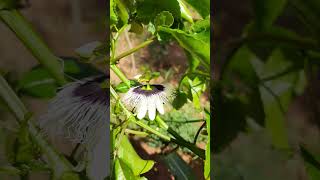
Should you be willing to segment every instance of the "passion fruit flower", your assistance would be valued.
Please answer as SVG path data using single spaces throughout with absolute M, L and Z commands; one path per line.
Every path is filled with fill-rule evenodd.
M 160 114 L 164 114 L 164 105 L 172 99 L 173 95 L 171 88 L 165 87 L 164 85 L 158 84 L 150 84 L 145 85 L 140 85 L 129 89 L 129 90 L 125 95 L 123 98 L 123 101 L 130 110 L 134 110 L 137 115 L 138 120 L 139 119 L 143 119 L 146 115 L 148 111 L 148 116 L 150 120 L 154 120 L 156 116 L 156 112 L 157 110 Z
M 88 78 L 83 80 L 70 83 L 66 85 L 58 92 L 56 97 L 49 103 L 48 110 L 46 114 L 40 118 L 40 127 L 50 134 L 62 135 L 67 138 L 76 143 L 91 143 L 98 128 L 102 128 L 104 124 L 106 124 L 109 117 L 109 113 L 108 109 L 109 103 L 109 89 L 102 87 L 103 82 L 106 81 L 106 76 L 98 76 L 100 77 Z
M 109 139 L 107 135 L 109 128 L 108 124 L 109 120 L 109 99 L 110 101 L 109 88 L 107 83 L 108 77 L 105 75 L 98 76 L 70 83 L 66 85 L 58 92 L 56 96 L 49 104 L 47 113 L 40 117 L 40 126 L 46 134 L 53 137 L 57 136 L 62 136 L 73 142 L 83 144 L 89 152 L 88 156 L 91 166 L 88 174 L 94 179 L 102 179 L 108 175 L 109 147 L 108 149 Z M 104 153 L 105 161 L 101 160 L 101 157 Z

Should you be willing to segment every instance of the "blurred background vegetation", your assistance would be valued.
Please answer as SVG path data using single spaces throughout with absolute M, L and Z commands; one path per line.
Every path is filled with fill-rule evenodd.
M 319 157 L 320 153 L 319 107 L 319 77 L 320 40 L 319 35 L 320 1 L 314 0 L 245 0 L 240 2 L 231 0 L 215 2 L 213 23 L 214 27 L 213 54 L 214 55 L 212 89 L 212 102 L 214 115 L 212 124 L 213 134 L 212 141 L 213 151 L 212 166 L 214 179 L 240 180 L 280 180 L 284 179 L 301 180 L 309 179 L 313 180 L 320 179 Z
M 99 40 L 103 41 L 106 37 L 106 25 L 105 21 L 106 15 L 106 3 L 100 0 L 92 1 L 75 0 L 67 1 L 62 0 L 52 1 L 32 0 L 28 2 L 21 0 L 22 6 L 19 10 L 32 25 L 35 30 L 41 37 L 55 55 L 63 57 L 77 57 L 75 50 L 84 44 Z M 50 99 L 55 96 L 57 85 L 52 77 L 43 69 L 33 71 L 33 68 L 38 65 L 38 62 L 10 29 L 2 22 L 0 22 L 0 72 L 6 79 L 19 96 L 28 109 L 37 118 L 42 115 L 47 111 L 47 105 Z M 13 160 L 8 158 L 14 154 L 14 150 L 12 150 L 12 146 L 17 139 L 19 132 L 19 126 L 15 118 L 1 102 L 0 109 L 0 167 L 7 167 L 9 160 L 11 164 Z M 67 140 L 58 138 L 48 140 L 58 151 L 68 156 L 76 145 Z M 49 173 L 33 171 L 29 175 L 29 179 L 49 179 Z M 0 174 L 0 179 L 20 179 L 19 175 L 15 175 L 13 170 L 12 175 L 7 175 L 4 169 L 0 168 L 5 172 Z M 77 67 L 66 63 L 65 69 Z

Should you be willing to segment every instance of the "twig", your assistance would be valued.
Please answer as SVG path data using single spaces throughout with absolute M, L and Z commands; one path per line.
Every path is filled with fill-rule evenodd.
M 149 40 L 148 40 L 131 49 L 127 51 L 122 53 L 114 58 L 113 58 L 110 60 L 111 64 L 115 64 L 121 59 L 141 49 L 145 47 L 154 41 L 155 40 L 151 39 Z
M 193 144 L 196 144 L 198 138 L 202 129 L 206 126 L 206 122 L 204 122 L 198 130 L 196 134 L 194 139 Z

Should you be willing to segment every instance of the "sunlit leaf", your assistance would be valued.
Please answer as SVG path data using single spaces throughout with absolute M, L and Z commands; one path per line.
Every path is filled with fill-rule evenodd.
M 111 25 L 112 25 L 116 24 L 118 20 L 117 16 L 115 12 L 115 8 L 116 4 L 115 4 L 114 0 L 110 0 L 110 19 Z
M 197 35 L 195 34 L 189 34 L 181 30 L 177 29 L 172 29 L 164 27 L 159 27 L 159 31 L 161 31 L 169 33 L 178 41 L 179 45 L 185 49 L 200 60 L 205 67 L 209 68 L 210 62 L 210 43 L 209 41 L 205 41 L 201 38 L 197 37 Z M 207 38 L 210 39 L 210 36 Z
M 120 0 L 117 0 L 115 1 L 117 6 L 116 6 L 118 11 L 117 12 L 118 18 L 119 16 L 123 24 L 127 24 L 129 19 L 129 14 L 126 8 L 124 3 Z
M 206 87 L 205 82 L 200 79 L 197 77 L 196 77 L 192 80 L 188 80 L 190 88 L 190 91 L 192 96 L 192 100 L 194 104 L 195 107 L 199 109 L 201 108 L 200 101 L 200 95 L 205 91 Z
M 184 0 L 193 7 L 203 18 L 208 16 L 210 13 L 210 0 Z
M 138 180 L 138 179 L 133 173 L 131 169 L 122 159 L 118 158 L 116 158 L 115 163 L 115 177 L 116 175 L 115 179 L 118 180 Z
M 191 23 L 193 23 L 193 18 L 191 13 L 188 8 L 184 2 L 185 1 L 179 0 L 177 0 L 179 3 L 181 13 L 181 17 L 190 22 Z
M 129 140 L 127 136 L 123 136 L 122 135 L 121 140 L 119 147 L 117 151 L 118 158 L 122 159 L 125 164 L 130 168 L 135 176 L 137 176 L 144 173 L 149 171 L 153 166 L 154 165 L 154 161 L 149 160 L 145 160 L 141 159 L 134 149 Z

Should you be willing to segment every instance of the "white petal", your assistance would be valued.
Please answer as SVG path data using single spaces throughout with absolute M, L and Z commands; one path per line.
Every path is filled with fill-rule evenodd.
M 156 102 L 156 107 L 158 111 L 160 114 L 164 114 L 164 109 L 163 104 L 160 98 L 158 97 L 154 99 L 156 100 L 155 104 Z
M 149 97 L 147 103 L 148 101 L 148 112 L 149 118 L 150 120 L 154 120 L 156 115 L 156 109 L 155 98 L 153 97 Z
M 147 102 L 145 100 L 141 100 L 139 104 L 137 106 L 137 111 L 136 109 L 138 119 L 142 119 L 144 118 L 146 114 L 148 109 Z

